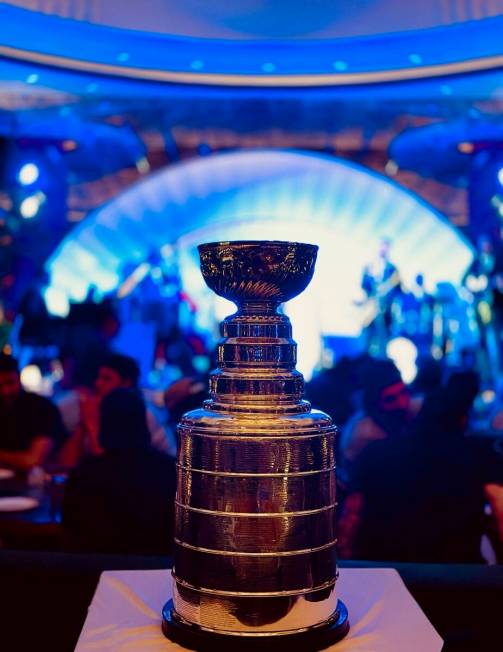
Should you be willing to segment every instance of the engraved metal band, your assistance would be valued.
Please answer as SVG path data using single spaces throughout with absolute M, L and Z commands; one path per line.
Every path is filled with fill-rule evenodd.
M 196 586 L 178 577 L 173 568 L 172 575 L 173 579 L 181 586 L 190 589 L 194 591 L 211 595 L 217 595 L 231 597 L 248 597 L 253 598 L 262 597 L 266 598 L 271 597 L 296 596 L 308 594 L 329 588 L 335 585 L 338 575 L 317 586 L 303 589 L 298 589 L 283 591 L 257 592 L 249 592 L 214 589 L 201 586 Z
M 181 469 L 195 473 L 199 473 L 211 475 L 241 477 L 294 477 L 320 474 L 329 471 L 335 471 L 335 464 L 329 467 L 312 470 L 292 472 L 253 473 L 245 472 L 239 472 L 217 471 L 190 467 L 177 463 L 176 466 Z
M 328 511 L 337 507 L 337 503 L 333 503 L 319 508 L 301 511 L 281 512 L 231 512 L 211 510 L 207 509 L 194 507 L 189 505 L 180 503 L 178 500 L 175 500 L 175 505 L 185 510 L 202 514 L 213 516 L 238 517 L 249 518 L 262 518 L 275 517 L 279 518 L 284 517 L 291 517 L 312 515 Z
M 276 557 L 302 555 L 317 552 L 335 546 L 337 542 L 337 538 L 327 543 L 317 547 L 299 550 L 287 551 L 259 552 L 238 552 L 210 549 L 192 545 L 175 538 L 174 540 L 177 544 L 189 549 L 199 552 L 225 556 L 262 557 Z

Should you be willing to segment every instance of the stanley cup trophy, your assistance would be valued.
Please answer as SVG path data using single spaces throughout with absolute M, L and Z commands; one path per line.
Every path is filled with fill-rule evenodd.
M 304 382 L 302 374 L 296 370 L 296 348 L 288 317 L 278 312 L 279 305 L 301 293 L 312 279 L 317 251 L 316 245 L 274 241 L 238 241 L 199 245 L 202 275 L 212 291 L 236 303 L 239 310 L 222 322 L 218 356 L 219 367 L 210 375 L 210 398 L 202 408 L 185 414 L 179 425 L 180 442 L 176 510 L 173 599 L 163 609 L 163 631 L 167 637 L 190 649 L 203 650 L 311 651 L 324 648 L 343 637 L 349 629 L 347 610 L 336 594 L 337 571 L 335 541 L 336 479 L 334 461 L 335 428 L 330 417 L 319 411 L 312 411 L 309 402 L 302 400 Z

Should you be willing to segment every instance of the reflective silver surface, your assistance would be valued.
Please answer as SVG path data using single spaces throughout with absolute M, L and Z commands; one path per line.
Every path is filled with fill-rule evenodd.
M 212 290 L 238 303 L 237 313 L 225 319 L 221 326 L 222 340 L 218 347 L 219 368 L 210 375 L 210 398 L 201 409 L 185 414 L 179 426 L 180 441 L 175 534 L 173 619 L 211 632 L 237 635 L 280 636 L 322 626 L 337 616 L 336 568 L 334 427 L 330 418 L 301 399 L 305 381 L 295 369 L 296 351 L 288 318 L 277 312 L 279 303 L 295 296 L 305 288 L 313 275 L 317 246 L 277 242 L 226 242 L 199 246 L 202 273 Z
M 174 604 L 177 611 L 185 620 L 198 623 L 201 627 L 219 631 L 255 633 L 289 633 L 313 626 L 313 623 L 319 623 L 329 619 L 334 611 L 335 597 L 335 583 L 308 593 L 295 593 L 291 595 L 279 595 L 263 597 L 259 596 L 237 596 L 216 595 L 195 590 L 183 585 L 175 584 Z

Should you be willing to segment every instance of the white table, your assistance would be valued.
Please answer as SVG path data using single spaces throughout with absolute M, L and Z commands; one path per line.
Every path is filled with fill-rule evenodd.
M 443 642 L 406 588 L 395 569 L 380 569 L 341 569 L 337 586 L 339 596 L 345 603 L 348 609 L 351 628 L 346 638 L 328 649 L 337 652 L 440 652 Z M 166 601 L 171 598 L 171 574 L 169 570 L 153 570 L 129 571 L 107 571 L 102 574 L 76 648 L 76 652 L 167 652 L 184 650 L 181 646 L 166 639 L 161 632 L 161 610 Z

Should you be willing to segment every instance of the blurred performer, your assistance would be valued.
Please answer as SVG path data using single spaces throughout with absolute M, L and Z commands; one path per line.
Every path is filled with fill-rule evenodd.
M 393 336 L 403 336 L 411 339 L 420 351 L 428 351 L 431 346 L 433 318 L 433 309 L 434 301 L 432 296 L 426 290 L 424 283 L 424 278 L 422 274 L 417 274 L 411 287 L 407 290 L 396 289 L 397 297 L 393 306 L 394 328 Z
M 363 327 L 367 337 L 367 345 L 370 352 L 380 356 L 385 356 L 387 342 L 389 338 L 392 321 L 392 305 L 400 280 L 398 270 L 390 260 L 391 241 L 383 238 L 380 243 L 377 258 L 364 268 L 361 285 L 366 297 L 364 304 L 365 312 Z
M 471 314 L 471 306 L 466 296 L 467 292 L 459 292 L 459 289 L 449 282 L 442 281 L 436 284 L 436 288 L 433 297 L 433 335 L 431 352 L 435 359 L 445 358 L 448 364 L 458 365 L 465 350 L 473 350 L 477 347 L 476 326 Z
M 471 295 L 476 325 L 480 339 L 480 349 L 482 356 L 480 367 L 487 379 L 495 380 L 498 376 L 499 368 L 499 344 L 494 322 L 494 294 L 496 274 L 495 270 L 496 260 L 490 238 L 486 235 L 481 235 L 477 243 L 477 251 L 473 261 L 463 280 L 463 285 Z

